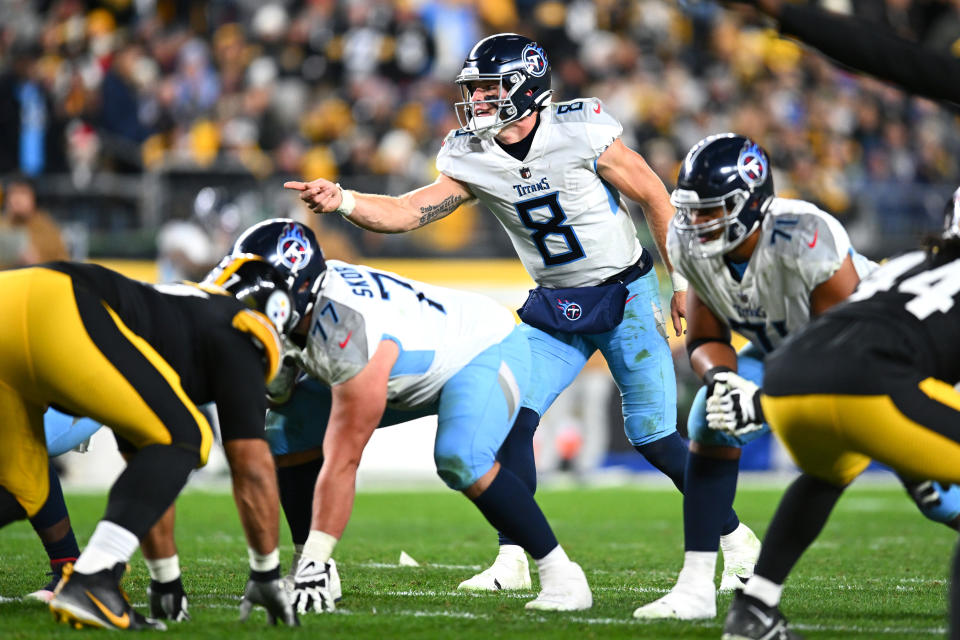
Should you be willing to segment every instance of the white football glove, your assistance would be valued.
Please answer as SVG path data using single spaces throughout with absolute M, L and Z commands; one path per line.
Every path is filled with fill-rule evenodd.
M 706 415 L 708 427 L 736 436 L 744 435 L 763 428 L 764 419 L 760 402 L 760 388 L 752 382 L 730 371 L 713 374 L 711 388 L 706 404 Z
M 331 612 L 335 610 L 335 602 L 339 600 L 341 595 L 340 581 L 335 562 L 331 558 L 324 565 L 307 558 L 301 558 L 294 578 L 293 593 L 293 604 L 299 614 L 305 614 L 311 611 L 319 613 L 326 612 Z

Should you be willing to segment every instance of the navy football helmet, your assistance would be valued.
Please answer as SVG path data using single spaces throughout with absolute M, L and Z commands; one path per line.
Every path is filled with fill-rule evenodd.
M 706 258 L 725 254 L 738 246 L 757 228 L 774 195 L 773 179 L 767 154 L 759 145 L 746 137 L 730 133 L 708 136 L 692 147 L 684 159 L 680 169 L 676 188 L 671 195 L 670 201 L 677 209 L 673 224 L 687 251 L 695 258 Z M 722 207 L 722 216 L 705 222 L 693 224 L 693 210 Z
M 280 333 L 285 333 L 293 327 L 294 306 L 293 299 L 286 276 L 260 256 L 249 254 L 227 255 L 206 277 L 201 284 L 225 290 L 234 296 L 249 308 L 260 312 L 267 316 Z
M 469 53 L 456 80 L 462 95 L 462 101 L 456 103 L 455 108 L 460 125 L 465 130 L 488 138 L 496 135 L 505 125 L 527 116 L 548 103 L 551 95 L 551 69 L 545 50 L 534 41 L 521 35 L 510 33 L 501 33 L 486 38 L 477 43 Z M 473 100 L 473 90 L 477 83 L 498 83 L 498 95 L 488 100 Z M 492 113 L 477 114 L 477 108 L 481 105 L 487 105 L 480 110 L 485 111 L 492 109 Z
M 312 230 L 292 219 L 277 218 L 264 221 L 249 228 L 236 240 L 232 252 L 234 256 L 246 254 L 261 256 L 283 274 L 293 297 L 294 307 L 290 327 L 294 326 L 311 312 L 318 292 L 323 282 L 326 271 L 326 264 L 322 250 Z

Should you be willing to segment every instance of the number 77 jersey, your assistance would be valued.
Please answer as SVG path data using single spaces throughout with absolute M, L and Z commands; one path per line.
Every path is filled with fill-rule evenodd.
M 393 340 L 401 350 L 388 381 L 388 404 L 398 408 L 415 408 L 433 402 L 446 382 L 481 352 L 504 339 L 516 327 L 511 311 L 486 296 L 422 283 L 389 272 L 328 259 L 326 279 L 319 292 L 311 318 L 305 349 L 294 351 L 294 357 L 306 373 L 332 386 L 348 380 L 365 368 L 382 340 Z

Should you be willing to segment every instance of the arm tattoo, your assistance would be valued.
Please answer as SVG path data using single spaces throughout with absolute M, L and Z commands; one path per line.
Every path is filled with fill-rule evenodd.
M 448 197 L 438 204 L 421 207 L 420 211 L 422 215 L 419 221 L 419 225 L 423 226 L 455 210 L 463 201 L 463 197 L 459 195 L 453 195 Z

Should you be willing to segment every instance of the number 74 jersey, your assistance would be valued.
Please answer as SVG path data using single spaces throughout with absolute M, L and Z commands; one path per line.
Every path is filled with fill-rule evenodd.
M 288 352 L 306 373 L 330 385 L 346 382 L 363 369 L 383 340 L 393 340 L 401 350 L 390 375 L 388 385 L 388 404 L 400 408 L 414 408 L 433 402 L 446 382 L 481 352 L 504 339 L 516 326 L 512 313 L 495 301 L 482 295 L 431 285 L 368 267 L 328 259 L 326 276 L 313 310 L 306 345 L 302 350 L 287 344 Z

